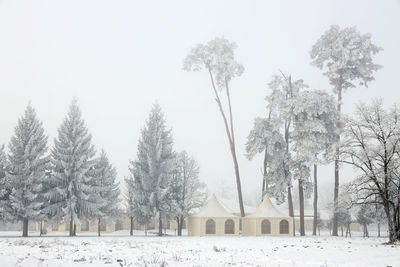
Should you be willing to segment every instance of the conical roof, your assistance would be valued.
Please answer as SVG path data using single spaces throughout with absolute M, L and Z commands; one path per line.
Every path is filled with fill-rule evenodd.
M 225 209 L 223 207 L 219 202 L 215 195 L 216 194 L 212 194 L 207 203 L 200 211 L 200 212 L 192 216 L 193 217 L 224 217 L 222 218 L 231 217 L 238 217 L 230 213 Z
M 230 199 L 225 198 L 217 194 L 216 193 L 217 200 L 226 211 L 232 214 L 240 215 L 240 207 L 238 201 L 237 201 Z M 244 208 L 245 212 L 249 214 L 255 212 L 256 208 L 257 207 L 246 205 L 244 203 Z
M 258 207 L 255 212 L 245 217 L 250 218 L 275 218 L 290 217 L 286 215 L 277 210 L 273 205 L 270 200 L 267 194 L 265 196 L 262 202 Z

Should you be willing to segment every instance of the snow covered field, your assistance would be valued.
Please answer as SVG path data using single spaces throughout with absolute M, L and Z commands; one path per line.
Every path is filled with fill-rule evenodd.
M 131 238 L 125 230 L 111 234 L 106 234 L 100 238 L 92 234 L 70 238 L 61 233 L 57 236 L 53 234 L 42 238 L 36 237 L 25 238 L 13 237 L 9 234 L 17 236 L 21 233 L 2 232 L 0 240 L 0 266 L 144 266 L 283 266 L 400 266 L 400 246 L 382 245 L 386 238 L 374 238 L 364 239 L 360 237 L 348 238 L 335 238 L 327 236 L 313 237 L 292 237 L 288 238 L 280 237 L 181 237 L 169 236 L 165 237 L 145 236 L 138 232 Z

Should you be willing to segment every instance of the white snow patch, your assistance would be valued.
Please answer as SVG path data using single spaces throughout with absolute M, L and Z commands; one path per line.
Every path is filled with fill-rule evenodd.
M 12 233 L 2 232 L 0 242 L 0 265 L 4 267 L 11 266 L 161 266 L 165 264 L 169 266 L 224 266 L 228 265 L 243 266 L 387 266 L 400 266 L 400 246 L 390 245 L 382 245 L 388 238 L 373 238 L 365 239 L 358 237 L 351 238 L 323 236 L 311 237 L 192 237 L 185 236 L 181 237 L 170 236 L 156 237 L 151 231 L 147 237 L 141 232 L 135 232 L 132 238 L 127 231 L 120 231 L 112 234 L 105 234 L 101 237 L 96 237 L 95 233 L 71 238 L 62 233 L 58 233 L 44 237 L 36 237 L 25 238 L 8 236 Z

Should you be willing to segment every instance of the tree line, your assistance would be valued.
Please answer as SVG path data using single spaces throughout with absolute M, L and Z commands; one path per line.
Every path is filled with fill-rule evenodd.
M 176 219 L 181 233 L 183 220 L 192 209 L 200 207 L 206 196 L 205 185 L 198 180 L 199 168 L 197 162 L 184 151 L 180 153 L 173 152 L 171 132 L 165 128 L 162 111 L 158 104 L 154 106 L 138 146 L 138 160 L 131 163 L 131 177 L 125 179 L 128 190 L 126 194 L 127 212 L 122 208 L 120 186 L 116 180 L 117 171 L 109 161 L 107 154 L 102 150 L 96 157 L 96 151 L 92 141 L 92 137 L 83 119 L 76 100 L 74 98 L 67 115 L 58 129 L 58 135 L 52 148 L 48 148 L 48 138 L 44 132 L 43 124 L 37 117 L 35 109 L 29 104 L 26 109 L 24 115 L 20 117 L 9 144 L 7 153 L 4 145 L 0 146 L 0 220 L 12 222 L 22 221 L 22 237 L 28 236 L 28 226 L 30 221 L 45 222 L 49 225 L 63 221 L 69 224 L 69 236 L 76 236 L 76 224 L 81 224 L 82 220 L 95 219 L 98 223 L 98 232 L 100 236 L 100 225 L 122 218 L 127 214 L 142 224 L 148 223 L 150 219 L 159 216 L 161 229 L 161 219 Z

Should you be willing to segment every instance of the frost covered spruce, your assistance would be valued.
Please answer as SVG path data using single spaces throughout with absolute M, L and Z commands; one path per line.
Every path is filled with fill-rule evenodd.
M 137 153 L 137 159 L 131 162 L 130 167 L 131 176 L 126 179 L 126 183 L 128 188 L 129 212 L 131 219 L 135 218 L 139 224 L 145 225 L 152 218 L 158 219 L 159 225 L 159 235 L 162 235 L 162 220 L 166 219 L 170 219 L 170 204 L 167 197 L 170 193 L 169 182 L 173 173 L 174 163 L 173 141 L 171 131 L 166 128 L 164 115 L 159 104 L 154 104 L 144 127 L 141 132 L 141 137 L 138 144 Z
M 327 71 L 323 74 L 328 77 L 330 83 L 334 86 L 333 90 L 338 99 L 337 108 L 338 113 L 337 122 L 338 134 L 337 139 L 340 139 L 342 94 L 344 90 L 355 87 L 354 81 L 367 87 L 368 83 L 374 80 L 373 73 L 382 66 L 373 63 L 373 56 L 383 49 L 375 45 L 371 41 L 371 35 L 367 34 L 361 35 L 355 27 L 349 27 L 342 29 L 336 25 L 332 25 L 320 38 L 313 46 L 310 55 L 312 60 L 311 64 L 321 69 L 325 68 Z M 339 189 L 339 159 L 336 155 L 335 164 L 334 210 L 337 208 Z M 337 237 L 337 216 L 335 211 L 333 223 L 333 235 Z
M 83 119 L 76 100 L 73 100 L 68 113 L 62 124 L 58 130 L 58 137 L 55 141 L 54 147 L 51 152 L 53 168 L 51 179 L 53 187 L 45 194 L 51 203 L 46 209 L 48 214 L 56 221 L 64 220 L 65 222 L 69 222 L 69 236 L 75 235 L 76 223 L 80 223 L 79 219 L 83 217 L 88 218 L 95 216 L 102 203 L 101 198 L 93 188 L 95 178 L 91 174 L 95 165 L 94 157 L 95 153 L 94 147 L 91 143 L 91 137 Z
M 101 223 L 107 223 L 116 219 L 122 216 L 122 212 L 119 206 L 119 196 L 120 194 L 119 185 L 116 181 L 117 174 L 116 170 L 109 161 L 107 154 L 102 150 L 99 157 L 95 160 L 95 164 L 92 170 L 91 174 L 93 178 L 93 182 L 92 185 L 93 189 L 97 194 L 100 199 L 98 201 L 100 204 L 99 208 L 96 211 L 94 217 L 97 217 L 98 223 L 98 236 L 100 236 Z
M 4 150 L 5 146 L 1 144 L 0 149 L 0 220 L 5 221 L 11 220 L 11 208 L 9 198 L 11 190 L 10 185 L 10 184 L 7 179 L 6 172 L 8 166 L 6 154 Z
M 47 155 L 47 138 L 44 134 L 43 124 L 37 118 L 35 110 L 29 105 L 28 105 L 23 116 L 19 120 L 15 129 L 15 133 L 10 142 L 8 159 L 9 161 L 9 167 L 5 177 L 10 184 L 11 191 L 9 197 L 13 220 L 23 221 L 23 236 L 28 237 L 28 226 L 29 220 L 40 220 L 42 216 L 42 208 L 44 204 L 42 196 L 42 184 L 46 178 L 46 171 L 49 167 L 49 159 Z

